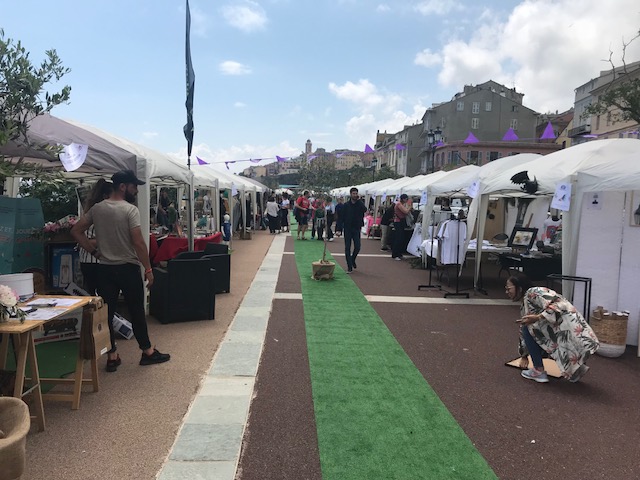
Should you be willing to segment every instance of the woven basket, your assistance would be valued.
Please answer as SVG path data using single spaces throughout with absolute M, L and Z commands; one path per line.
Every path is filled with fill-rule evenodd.
M 611 357 L 619 356 L 624 352 L 626 345 L 627 332 L 628 314 L 619 312 L 607 312 L 600 307 L 593 311 L 593 313 L 590 318 L 590 323 L 593 330 L 601 344 L 598 353 L 604 356 Z

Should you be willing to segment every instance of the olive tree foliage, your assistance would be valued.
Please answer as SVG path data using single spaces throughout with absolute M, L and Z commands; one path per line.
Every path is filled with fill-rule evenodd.
M 47 50 L 43 61 L 38 65 L 32 64 L 29 54 L 20 42 L 5 37 L 4 31 L 0 29 L 0 148 L 10 142 L 19 142 L 28 145 L 27 134 L 30 121 L 37 116 L 49 112 L 57 105 L 68 102 L 71 90 L 70 86 L 64 86 L 58 91 L 50 92 L 47 88 L 50 83 L 60 81 L 65 74 L 69 73 L 70 69 L 64 67 L 55 50 Z M 0 182 L 11 176 L 49 176 L 41 168 L 25 163 L 21 158 L 16 162 L 10 162 L 0 155 Z M 42 147 L 53 153 L 57 152 L 57 147 Z
M 596 102 L 587 107 L 582 116 L 587 117 L 594 115 L 601 115 L 613 110 L 611 118 L 615 121 L 629 121 L 631 120 L 640 124 L 640 77 L 625 79 L 625 77 L 628 73 L 625 58 L 626 50 L 629 45 L 640 37 L 640 30 L 628 43 L 623 41 L 622 52 L 622 68 L 616 68 L 612 59 L 614 53 L 610 51 L 608 62 L 611 66 L 614 73 L 613 78 L 607 87 L 604 93 L 600 95 Z

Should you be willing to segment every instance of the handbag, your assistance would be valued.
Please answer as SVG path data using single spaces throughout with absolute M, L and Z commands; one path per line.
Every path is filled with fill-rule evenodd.
M 409 228 L 413 228 L 414 224 L 414 218 L 411 212 L 409 212 L 405 218 L 406 227 Z

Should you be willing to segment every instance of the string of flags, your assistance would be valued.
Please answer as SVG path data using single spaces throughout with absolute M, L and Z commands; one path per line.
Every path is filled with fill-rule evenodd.
M 538 140 L 555 140 L 557 136 L 554 131 L 552 124 L 548 122 L 542 134 Z M 502 141 L 533 140 L 528 138 L 520 139 L 513 128 L 509 128 L 502 138 Z M 230 164 L 245 162 L 258 163 L 264 160 L 273 160 L 273 156 L 269 158 L 265 158 L 234 160 L 223 161 L 228 170 Z M 480 141 L 471 131 L 462 143 L 468 144 L 479 143 Z M 407 145 L 403 143 L 396 143 L 394 148 L 398 151 L 407 150 Z M 278 162 L 285 162 L 291 159 L 291 157 L 283 157 L 276 155 L 274 159 Z M 375 151 L 369 144 L 365 144 L 364 153 L 375 153 Z M 199 165 L 209 165 L 210 163 L 196 156 Z M 307 156 L 307 161 L 310 162 L 320 155 L 312 154 Z M 435 148 L 447 145 L 441 140 L 433 145 Z M 639 134 L 639 131 L 630 131 L 624 133 L 631 134 Z M 335 155 L 338 158 L 345 155 L 345 151 Z M 584 137 L 594 138 L 598 135 L 581 135 Z

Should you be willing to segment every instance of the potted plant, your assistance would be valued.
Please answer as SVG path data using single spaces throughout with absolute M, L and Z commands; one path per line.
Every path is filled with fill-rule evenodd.
M 312 278 L 316 280 L 328 280 L 333 279 L 334 275 L 335 266 L 335 262 L 332 262 L 326 259 L 326 255 L 327 245 L 326 240 L 323 239 L 324 246 L 322 259 L 318 261 L 312 262 Z

